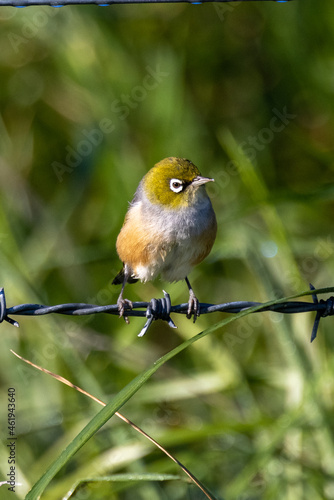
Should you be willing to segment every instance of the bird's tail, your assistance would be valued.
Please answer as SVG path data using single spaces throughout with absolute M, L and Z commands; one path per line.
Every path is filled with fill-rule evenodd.
M 117 274 L 112 282 L 113 285 L 123 284 L 124 280 L 124 267 L 123 267 L 118 274 Z M 128 283 L 133 284 L 131 283 L 135 283 L 139 280 L 131 276 L 127 279 L 127 280 Z

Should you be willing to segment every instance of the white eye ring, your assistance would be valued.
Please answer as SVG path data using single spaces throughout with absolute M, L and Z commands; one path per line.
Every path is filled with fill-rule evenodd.
M 173 192 L 178 193 L 182 191 L 184 186 L 183 187 L 183 183 L 181 180 L 174 178 L 173 177 L 170 181 L 170 188 Z

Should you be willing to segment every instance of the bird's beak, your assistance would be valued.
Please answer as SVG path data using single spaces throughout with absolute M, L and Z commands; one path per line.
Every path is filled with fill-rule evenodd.
M 208 182 L 214 182 L 214 179 L 212 178 L 208 178 L 200 176 L 198 176 L 194 178 L 192 182 L 192 185 L 197 186 L 199 186 Z

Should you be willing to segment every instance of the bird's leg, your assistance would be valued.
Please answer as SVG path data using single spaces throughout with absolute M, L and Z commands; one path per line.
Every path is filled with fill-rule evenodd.
M 186 276 L 185 280 L 189 290 L 189 297 L 187 314 L 187 318 L 190 319 L 192 314 L 193 314 L 193 320 L 194 324 L 196 320 L 199 315 L 200 315 L 200 311 L 199 302 L 195 294 L 187 277 Z
M 128 308 L 132 309 L 133 305 L 132 301 L 123 298 L 124 289 L 127 282 L 130 274 L 129 270 L 125 264 L 124 269 L 124 275 L 121 292 L 117 300 L 117 304 L 119 313 L 119 317 L 124 317 L 125 322 L 129 325 L 129 320 L 128 316 L 124 315 L 125 311 L 125 307 L 130 307 Z

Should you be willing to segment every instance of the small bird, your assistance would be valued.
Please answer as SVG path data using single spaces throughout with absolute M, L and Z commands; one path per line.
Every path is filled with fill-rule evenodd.
M 139 280 L 143 282 L 150 281 L 160 275 L 162 279 L 171 282 L 185 280 L 189 290 L 187 317 L 191 318 L 192 313 L 194 323 L 200 312 L 198 300 L 194 293 L 187 276 L 193 267 L 201 262 L 210 252 L 216 237 L 217 225 L 215 213 L 204 185 L 214 179 L 201 176 L 197 167 L 189 160 L 170 156 L 156 164 L 142 179 L 129 206 L 123 225 L 117 239 L 116 250 L 124 266 L 111 283 L 123 285 L 117 301 L 119 313 L 128 322 L 125 312 L 126 307 L 132 308 L 132 302 L 122 297 L 126 283 L 133 283 Z

